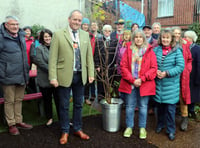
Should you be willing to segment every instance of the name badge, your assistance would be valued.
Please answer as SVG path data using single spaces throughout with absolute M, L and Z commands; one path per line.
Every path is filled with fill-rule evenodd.
M 73 43 L 73 48 L 76 48 L 74 49 L 78 48 L 78 43 Z

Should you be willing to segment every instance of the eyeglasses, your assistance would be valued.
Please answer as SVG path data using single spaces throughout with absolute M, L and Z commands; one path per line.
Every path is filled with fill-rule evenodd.
M 14 24 L 12 23 L 7 23 L 8 25 L 13 26 L 19 26 L 19 23 Z

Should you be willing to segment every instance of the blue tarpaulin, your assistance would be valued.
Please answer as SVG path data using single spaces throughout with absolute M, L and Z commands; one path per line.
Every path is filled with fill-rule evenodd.
M 127 23 L 127 21 L 132 24 L 135 23 L 137 23 L 141 29 L 145 24 L 145 16 L 141 13 L 125 3 L 120 1 L 120 18 L 124 19 Z M 129 27 L 131 26 L 127 24 L 128 29 L 130 29 Z

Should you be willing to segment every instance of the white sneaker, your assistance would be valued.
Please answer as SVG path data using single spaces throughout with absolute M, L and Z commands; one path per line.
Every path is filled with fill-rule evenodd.
M 139 137 L 141 139 L 146 139 L 147 135 L 147 133 L 145 129 L 146 128 L 140 128 L 140 132 Z
M 132 128 L 126 128 L 124 132 L 123 136 L 129 138 L 127 137 L 131 137 L 132 133 Z

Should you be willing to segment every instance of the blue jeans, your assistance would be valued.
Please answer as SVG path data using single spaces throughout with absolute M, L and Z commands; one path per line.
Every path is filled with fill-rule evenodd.
M 134 121 L 135 107 L 138 106 L 139 110 L 139 127 L 142 128 L 146 128 L 147 114 L 147 110 L 148 106 L 149 96 L 147 96 L 141 97 L 140 95 L 139 88 L 136 88 L 132 89 L 132 90 L 131 94 L 125 94 L 125 98 L 126 114 L 126 126 L 130 128 L 133 128 L 134 126 Z
M 175 131 L 175 118 L 176 108 L 176 104 L 173 104 L 157 103 L 157 128 L 164 128 L 166 124 L 167 130 L 166 132 L 169 133 L 173 133 L 174 135 Z
M 81 130 L 82 126 L 82 109 L 83 105 L 84 89 L 84 85 L 82 84 L 81 71 L 80 73 L 74 74 L 72 83 L 70 87 L 58 87 L 58 91 L 60 102 L 59 106 L 60 116 L 60 121 L 61 129 L 62 133 L 69 133 L 70 126 L 69 123 L 70 122 L 69 115 L 69 107 L 70 93 L 72 89 L 73 99 L 73 127 L 75 132 Z

